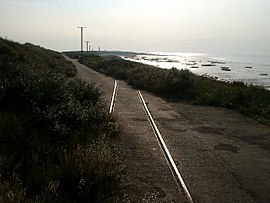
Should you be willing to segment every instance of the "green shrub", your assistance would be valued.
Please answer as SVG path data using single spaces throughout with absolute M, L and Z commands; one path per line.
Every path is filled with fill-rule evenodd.
M 94 83 L 90 84 L 77 79 L 67 79 L 65 75 L 49 68 L 32 67 L 28 60 L 12 63 L 2 60 L 0 68 L 0 184 L 0 190 L 4 191 L 0 196 L 0 200 L 15 201 L 35 201 L 46 202 L 50 201 L 61 202 L 97 202 L 116 197 L 121 194 L 120 185 L 122 170 L 121 159 L 117 138 L 119 131 L 114 119 L 107 111 L 101 99 L 101 93 Z M 22 47 L 12 43 L 3 60 L 15 60 L 10 54 Z M 30 47 L 33 45 L 25 45 Z
M 30 67 L 36 69 L 40 69 L 44 70 L 45 69 L 57 72 L 60 72 L 64 74 L 68 77 L 72 77 L 76 75 L 77 71 L 75 67 L 72 63 L 65 60 L 63 56 L 59 53 L 36 46 L 29 43 L 22 45 L 21 44 L 0 38 L 0 66 L 2 67 L 11 68 L 18 65 L 26 67 Z
M 121 165 L 121 161 L 118 154 L 119 152 L 117 148 L 113 149 L 103 140 L 98 140 L 100 141 L 94 143 L 89 146 L 83 146 L 85 147 L 78 146 L 76 150 L 69 154 L 65 154 L 61 160 L 60 177 L 60 189 L 67 199 L 77 201 L 75 200 L 80 200 L 80 202 L 103 202 L 109 198 L 119 196 L 119 185 L 114 183 L 121 183 L 122 174 L 120 173 L 122 170 Z

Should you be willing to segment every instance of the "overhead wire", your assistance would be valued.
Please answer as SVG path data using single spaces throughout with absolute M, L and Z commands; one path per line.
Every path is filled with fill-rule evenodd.
M 73 3 L 75 7 L 77 13 L 80 19 L 80 22 L 83 23 L 82 17 L 79 11 L 77 4 L 75 0 L 73 0 Z
M 54 0 L 54 1 L 59 9 L 60 9 L 63 15 L 68 19 L 69 23 L 73 24 L 71 25 L 74 26 L 75 28 L 76 24 L 72 19 L 65 11 L 58 1 L 56 0 Z
M 81 26 L 82 24 L 83 23 L 85 25 L 81 15 L 79 11 L 78 6 L 76 2 L 76 0 L 73 0 L 73 4 L 74 4 L 76 10 L 80 20 Z M 82 29 L 87 27 L 82 26 L 77 27 L 79 28 L 83 28 Z M 83 48 L 83 44 L 81 45 Z M 88 46 L 88 43 L 87 41 L 87 45 Z M 80 42 L 82 43 L 84 42 Z M 87 49 L 89 48 L 87 47 Z
M 68 14 L 57 0 L 54 0 L 60 10 L 61 10 L 62 14 L 64 14 L 72 25 L 73 26 L 79 28 L 78 26 L 78 22 L 77 24 L 74 19 L 69 16 L 71 15 L 68 15 Z M 81 24 L 82 22 L 82 18 L 79 11 L 78 7 L 75 1 L 73 0 L 73 3 L 75 7 L 77 13 L 80 19 Z

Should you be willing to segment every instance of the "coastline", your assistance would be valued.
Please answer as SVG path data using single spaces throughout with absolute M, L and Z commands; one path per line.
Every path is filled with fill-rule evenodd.
M 239 56 L 235 55 L 220 56 L 212 54 L 194 53 L 174 53 L 156 52 L 150 53 L 150 52 L 145 54 L 139 53 L 135 53 L 131 55 L 120 56 L 124 59 L 149 65 L 152 65 L 160 68 L 169 69 L 175 67 L 178 69 L 187 69 L 194 73 L 198 75 L 203 75 L 215 78 L 215 79 L 228 82 L 243 82 L 249 85 L 262 86 L 270 91 L 270 61 L 267 61 L 266 56 Z M 250 57 L 250 60 L 247 58 Z

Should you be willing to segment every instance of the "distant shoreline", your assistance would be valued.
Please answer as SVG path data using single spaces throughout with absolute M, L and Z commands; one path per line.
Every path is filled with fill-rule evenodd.
M 270 91 L 270 57 L 264 56 L 238 55 L 228 54 L 222 55 L 218 55 L 207 53 L 191 53 L 169 52 L 154 52 L 120 51 L 91 51 L 89 52 L 83 52 L 83 55 L 94 55 L 105 56 L 120 57 L 123 59 L 141 63 L 167 69 L 174 67 L 178 69 L 187 69 L 194 73 L 198 75 L 204 75 L 215 78 L 215 79 L 227 82 L 244 82 L 245 84 L 252 85 L 261 86 Z M 80 52 L 64 52 L 64 54 L 71 54 L 80 55 Z M 224 70 L 224 67 L 229 68 Z M 251 62 L 256 60 L 258 62 Z
M 207 75 L 216 79 L 228 82 L 232 82 L 236 81 L 254 85 L 262 86 L 269 90 L 270 90 L 270 63 L 254 62 L 248 62 L 248 59 L 244 60 L 232 60 L 228 58 L 221 56 L 219 57 L 206 54 L 190 53 L 184 53 L 180 55 L 174 54 L 170 55 L 160 54 L 154 54 L 148 53 L 146 54 L 129 55 L 121 57 L 127 60 L 155 66 L 162 68 L 169 69 L 175 67 L 178 69 L 187 69 L 198 75 Z M 259 59 L 256 60 L 259 61 Z

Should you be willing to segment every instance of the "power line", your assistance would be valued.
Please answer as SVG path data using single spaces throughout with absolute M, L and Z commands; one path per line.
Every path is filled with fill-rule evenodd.
M 75 6 L 76 10 L 81 22 L 82 22 L 82 18 L 79 11 L 78 7 L 75 1 L 76 0 L 73 0 L 73 2 Z
M 75 24 L 71 17 L 67 14 L 63 8 L 59 3 L 57 0 L 54 0 L 54 1 L 57 5 L 60 10 L 61 10 L 62 14 L 66 16 L 69 21 L 72 25 Z
M 62 14 L 64 14 L 69 20 L 73 25 L 74 23 L 74 22 L 71 17 L 67 14 L 63 8 L 59 3 L 57 0 L 54 0 L 58 7 L 62 12 Z M 81 32 L 81 57 L 83 53 L 83 29 L 87 27 L 81 26 L 76 27 L 79 28 L 80 28 Z M 75 6 L 78 16 L 81 18 L 81 16 L 76 3 L 75 0 L 73 0 L 73 2 Z M 87 51 L 88 49 L 88 45 L 89 41 L 87 44 Z

